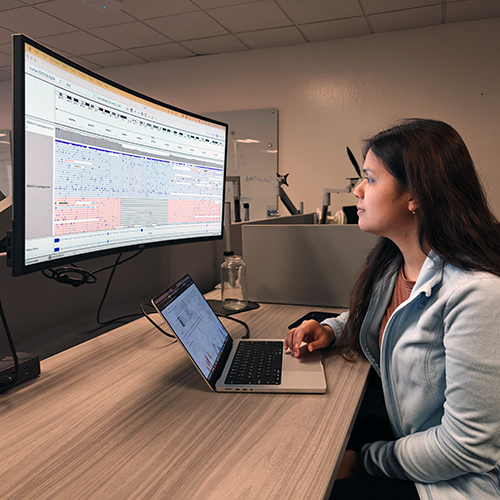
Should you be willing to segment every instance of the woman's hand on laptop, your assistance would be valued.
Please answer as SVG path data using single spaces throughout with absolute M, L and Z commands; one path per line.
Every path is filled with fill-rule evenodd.
M 314 320 L 306 320 L 299 326 L 288 331 L 288 333 L 284 341 L 284 345 L 285 349 L 290 348 L 291 354 L 296 357 L 299 357 L 301 343 L 303 342 L 308 344 L 307 348 L 311 352 L 326 347 L 332 343 L 334 339 L 334 334 L 332 328 L 321 324 Z

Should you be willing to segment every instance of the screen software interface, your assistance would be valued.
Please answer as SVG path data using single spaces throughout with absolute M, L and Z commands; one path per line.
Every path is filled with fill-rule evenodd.
M 147 100 L 97 79 L 26 43 L 25 48 L 25 164 L 26 168 L 25 265 L 97 251 L 131 245 L 220 236 L 222 228 L 226 130 L 223 125 Z
M 223 350 L 229 339 L 228 334 L 197 287 L 188 275 L 154 300 L 158 309 L 177 336 L 203 375 L 209 380 L 219 362 Z

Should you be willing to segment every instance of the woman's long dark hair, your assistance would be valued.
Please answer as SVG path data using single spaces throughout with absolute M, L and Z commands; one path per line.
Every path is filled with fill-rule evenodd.
M 418 235 L 420 246 L 426 254 L 430 248 L 446 262 L 464 270 L 474 270 L 485 271 L 500 276 L 500 225 L 488 206 L 485 194 L 468 149 L 459 134 L 450 126 L 440 121 L 421 119 L 407 119 L 365 141 L 364 146 L 364 157 L 369 150 L 380 160 L 402 188 L 408 190 L 417 203 Z M 361 353 L 359 342 L 359 333 L 370 302 L 374 286 L 391 264 L 403 260 L 399 248 L 388 238 L 381 238 L 369 255 L 350 296 L 350 314 L 339 341 L 341 356 L 351 360 L 356 353 Z

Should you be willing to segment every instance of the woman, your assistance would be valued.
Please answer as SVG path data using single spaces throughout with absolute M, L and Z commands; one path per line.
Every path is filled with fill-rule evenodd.
M 285 344 L 298 357 L 300 342 L 307 342 L 310 351 L 334 344 L 345 358 L 354 359 L 357 354 L 365 355 L 380 379 L 392 437 L 372 435 L 357 452 L 347 448 L 330 498 L 336 499 L 379 498 L 432 499 L 499 499 L 500 424 L 500 226 L 488 207 L 485 196 L 468 150 L 458 133 L 444 122 L 411 118 L 365 142 L 364 179 L 355 190 L 360 229 L 382 237 L 368 257 L 351 294 L 349 313 L 322 322 L 308 321 L 288 333 Z M 369 433 L 378 426 L 369 424 L 362 431 Z

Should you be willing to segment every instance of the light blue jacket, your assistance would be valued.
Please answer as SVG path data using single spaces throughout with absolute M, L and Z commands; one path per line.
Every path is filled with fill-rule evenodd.
M 396 439 L 392 442 L 381 441 L 363 446 L 360 460 L 367 473 L 414 481 L 421 499 L 444 500 L 500 499 L 500 488 L 490 475 L 498 478 L 500 458 L 500 278 L 487 273 L 467 272 L 443 263 L 432 251 L 425 262 L 409 299 L 398 307 L 387 323 L 380 350 L 378 346 L 379 330 L 382 318 L 391 298 L 397 273 L 389 272 L 388 278 L 378 283 L 360 332 L 360 341 L 364 354 L 381 377 L 386 406 Z M 348 313 L 322 322 L 331 326 L 338 337 Z

